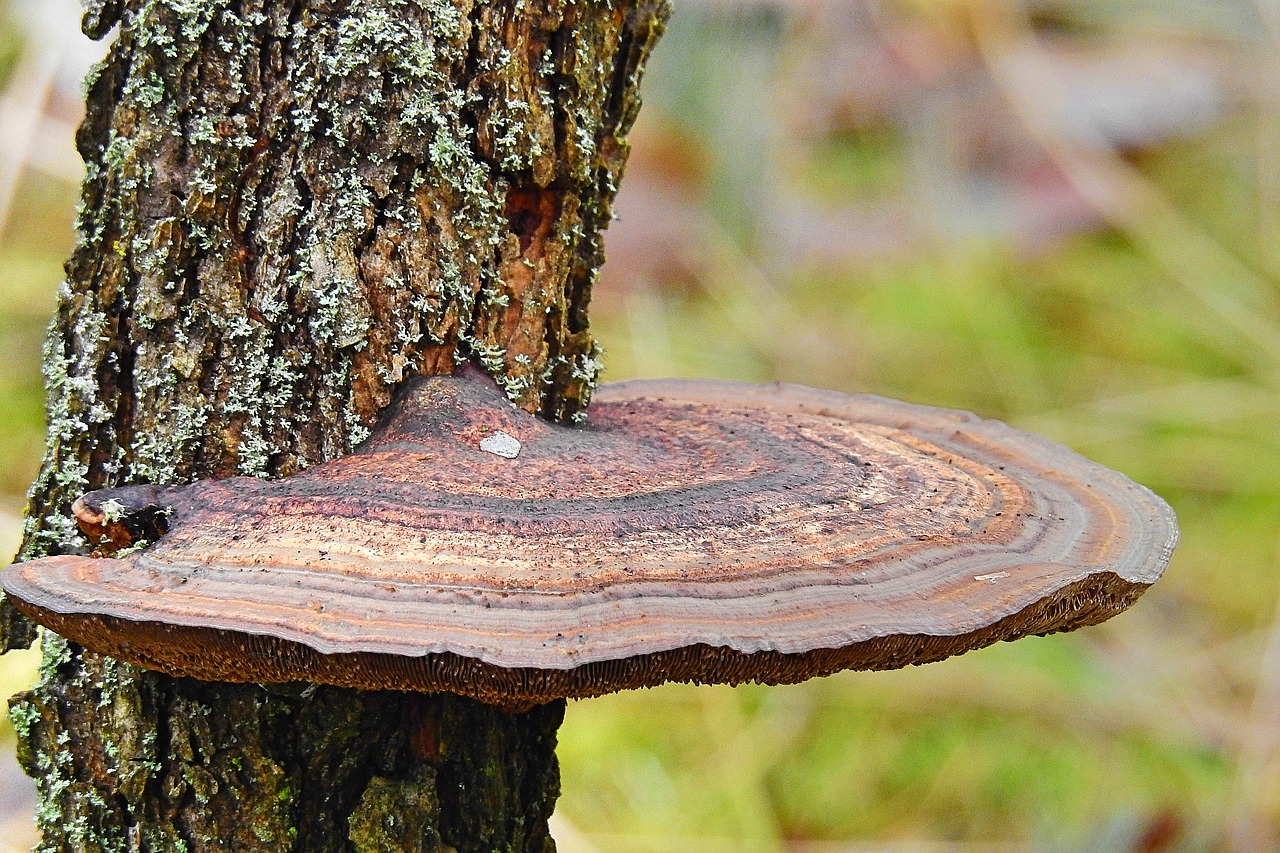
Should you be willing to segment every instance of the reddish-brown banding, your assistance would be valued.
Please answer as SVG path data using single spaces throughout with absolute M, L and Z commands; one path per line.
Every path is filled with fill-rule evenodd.
M 511 708 L 669 681 L 787 683 L 847 668 L 881 669 L 935 660 L 1000 640 L 1091 625 L 1125 609 L 1162 572 L 1177 537 L 1172 512 L 1148 490 L 1047 440 L 963 413 L 786 385 L 672 381 L 622 383 L 599 390 L 586 428 L 556 426 L 514 408 L 492 384 L 468 376 L 413 379 L 380 428 L 356 453 L 275 482 L 240 477 L 173 488 L 130 487 L 87 494 L 76 512 L 111 549 L 113 532 L 144 510 L 170 527 L 157 543 L 120 559 L 61 556 L 13 566 L 3 573 L 3 590 L 32 618 L 93 649 L 174 674 L 224 681 L 315 681 L 365 688 L 455 692 Z M 108 502 L 123 521 L 104 526 L 102 506 Z

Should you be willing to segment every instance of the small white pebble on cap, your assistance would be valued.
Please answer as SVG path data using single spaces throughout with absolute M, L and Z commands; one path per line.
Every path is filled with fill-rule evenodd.
M 498 431 L 481 440 L 479 446 L 481 450 L 509 459 L 517 458 L 521 450 L 521 443 L 517 439 L 503 431 Z

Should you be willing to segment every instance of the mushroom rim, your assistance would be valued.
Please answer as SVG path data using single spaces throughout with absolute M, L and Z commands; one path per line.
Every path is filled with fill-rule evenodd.
M 982 562 L 981 570 L 992 574 L 974 575 L 975 567 L 953 572 L 950 579 L 979 595 L 958 619 L 953 608 L 940 608 L 928 618 L 907 618 L 891 606 L 876 609 L 882 616 L 848 614 L 836 627 L 821 623 L 801 633 L 769 634 L 764 626 L 728 612 L 674 628 L 669 619 L 662 632 L 648 631 L 641 640 L 612 637 L 600 643 L 600 625 L 620 624 L 607 610 L 617 603 L 638 605 L 641 612 L 630 613 L 627 622 L 642 622 L 653 617 L 654 605 L 665 600 L 688 601 L 690 596 L 631 597 L 615 602 L 577 594 L 555 594 L 554 598 L 583 598 L 576 607 L 559 612 L 567 621 L 547 621 L 519 635 L 502 633 L 504 622 L 489 620 L 488 630 L 453 631 L 445 613 L 443 622 L 418 621 L 409 635 L 374 631 L 367 625 L 357 633 L 327 634 L 315 624 L 302 625 L 264 617 L 271 605 L 247 599 L 223 600 L 217 611 L 201 610 L 191 613 L 140 609 L 132 603 L 133 591 L 122 601 L 108 601 L 90 585 L 81 596 L 50 592 L 27 576 L 35 568 L 52 564 L 85 565 L 111 573 L 117 559 L 65 555 L 14 565 L 0 572 L 0 584 L 11 600 L 31 608 L 42 625 L 56 613 L 64 627 L 77 619 L 103 618 L 115 625 L 125 660 L 134 654 L 128 626 L 163 626 L 217 636 L 243 636 L 251 644 L 269 639 L 304 648 L 326 660 L 370 658 L 468 660 L 497 671 L 572 672 L 591 666 L 608 666 L 621 659 L 668 655 L 690 646 L 716 648 L 740 657 L 773 653 L 789 659 L 826 650 L 871 644 L 892 636 L 959 637 L 970 636 L 1092 577 L 1109 575 L 1127 584 L 1150 586 L 1141 578 L 1127 575 L 1113 565 L 1075 566 L 1060 562 L 1033 564 L 1015 559 L 1007 563 Z M 861 584 L 796 584 L 789 592 L 811 595 L 820 589 L 833 592 L 822 608 L 828 620 L 839 606 L 855 606 L 863 600 Z M 710 605 L 764 604 L 766 598 L 788 595 L 784 589 L 769 597 L 754 589 L 750 594 L 713 599 Z M 1055 570 L 1030 576 L 987 599 L 1005 577 L 1036 567 Z M 585 646 L 567 645 L 585 619 L 597 637 Z M 241 618 L 247 608 L 263 615 L 258 621 Z M 499 612 L 485 607 L 476 611 L 486 616 Z M 819 613 L 811 601 L 802 612 Z M 286 604 L 283 615 L 299 612 Z M 1168 549 L 1158 559 L 1168 561 Z
M 173 676 L 220 682 L 278 684 L 305 681 L 355 689 L 457 694 L 515 713 L 558 699 L 581 699 L 672 682 L 700 684 L 792 684 L 846 670 L 879 671 L 935 662 L 1000 642 L 1067 631 L 1105 621 L 1130 607 L 1151 585 L 1125 579 L 1110 571 L 1095 572 L 979 629 L 955 635 L 889 634 L 840 647 L 789 653 L 770 651 L 743 652 L 703 643 L 625 658 L 587 663 L 571 669 L 505 668 L 446 651 L 415 656 L 362 652 L 326 654 L 299 642 L 269 635 L 132 620 L 97 614 L 60 614 L 11 597 L 23 614 L 70 640 L 104 654 Z

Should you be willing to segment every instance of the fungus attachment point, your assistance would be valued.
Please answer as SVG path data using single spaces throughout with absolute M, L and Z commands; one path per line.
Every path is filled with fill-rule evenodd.
M 95 650 L 175 674 L 211 680 L 275 682 L 305 680 L 364 688 L 455 692 L 515 710 L 560 697 L 581 697 L 669 681 L 787 683 L 847 668 L 882 669 L 932 661 L 994 642 L 1097 623 L 1130 605 L 1164 568 L 1177 536 L 1170 508 L 1142 486 L 1047 441 L 968 414 L 791 386 L 672 381 L 623 383 L 599 389 L 587 428 L 555 426 L 512 407 L 494 384 L 464 375 L 414 379 L 375 432 L 355 453 L 275 482 L 237 477 L 171 488 L 129 487 L 86 494 L 75 512 L 88 533 L 116 545 L 148 518 L 168 521 L 169 530 L 156 544 L 120 559 L 59 556 L 11 566 L 2 575 L 4 591 L 33 619 Z

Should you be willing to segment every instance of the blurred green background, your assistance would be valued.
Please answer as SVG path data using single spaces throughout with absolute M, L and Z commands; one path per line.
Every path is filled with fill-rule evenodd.
M 564 792 L 555 826 L 563 853 L 602 851 L 1280 851 L 1280 423 L 1280 6 L 1270 0 L 900 0 L 676 0 L 676 16 L 646 79 L 646 100 L 592 318 L 607 351 L 608 379 L 664 375 L 780 379 L 972 410 L 1049 436 L 1150 486 L 1176 507 L 1184 537 L 1166 576 L 1129 614 L 1078 634 L 1020 641 L 922 668 L 892 673 L 847 673 L 789 688 L 660 688 L 571 704 L 561 737 Z M 7 0 L 0 8 L 0 458 L 0 536 L 12 554 L 23 497 L 43 447 L 40 345 L 70 246 L 80 164 L 70 144 L 80 105 L 76 80 L 97 49 L 76 33 L 74 0 Z M 29 788 L 13 768 L 11 730 L 0 730 L 0 852 L 31 844 Z M 0 658 L 0 693 L 14 693 L 34 676 L 31 654 Z

